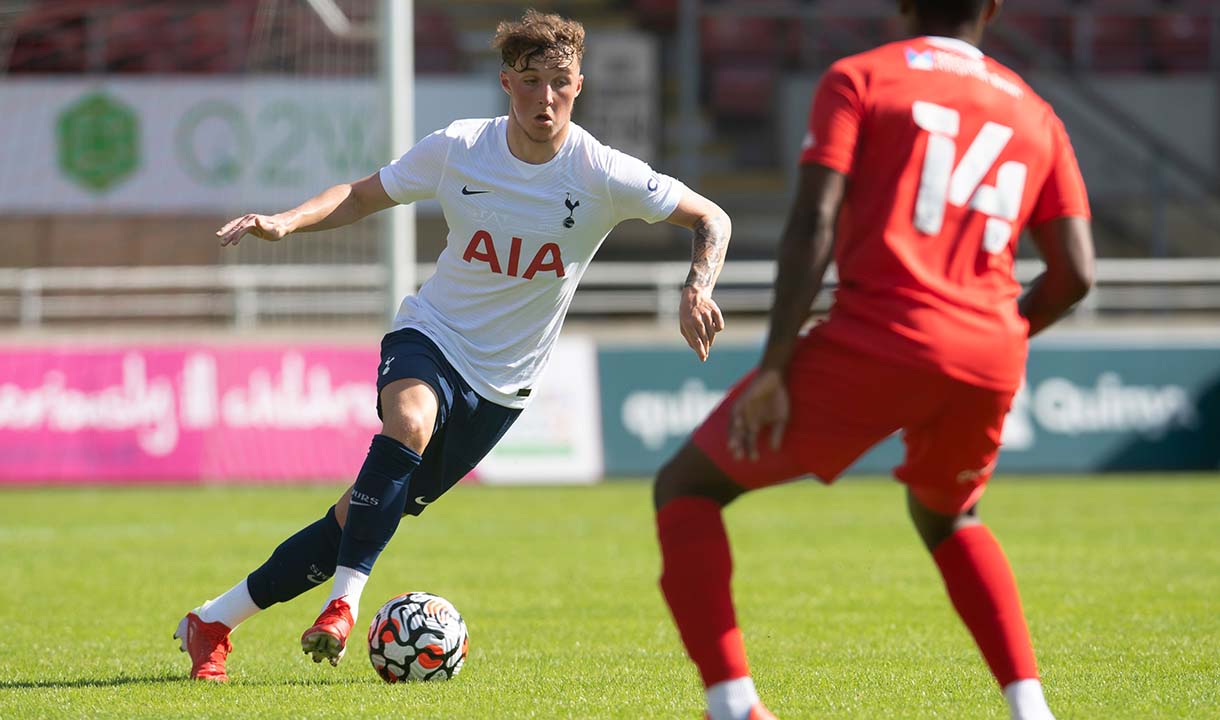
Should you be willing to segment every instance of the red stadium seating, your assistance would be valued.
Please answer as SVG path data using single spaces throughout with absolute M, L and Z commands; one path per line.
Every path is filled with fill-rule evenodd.
M 1212 36 L 1211 19 L 1204 15 L 1193 15 L 1181 13 L 1172 13 L 1150 19 L 1152 41 L 1152 54 L 1162 70 L 1173 72 L 1203 72 L 1209 69 Z
M 264 69 L 303 71 L 324 66 L 330 72 L 367 72 L 376 44 L 369 40 L 334 40 L 303 1 L 294 0 L 35 0 L 14 22 L 9 72 L 223 73 L 244 71 L 253 51 Z M 1215 57 L 1212 18 L 1220 9 L 1215 0 L 1023 0 L 1007 3 L 999 22 L 1021 33 L 1016 39 L 994 33 L 990 42 L 1007 59 L 1031 58 L 1025 51 L 1032 42 L 1064 64 L 1096 72 L 1196 72 L 1210 70 Z M 719 65 L 772 65 L 777 70 L 823 67 L 831 60 L 904 35 L 905 27 L 893 11 L 893 0 L 704 0 L 700 28 L 701 58 L 711 76 Z M 424 73 L 455 72 L 468 66 L 459 28 L 467 3 L 416 2 L 416 65 Z M 677 29 L 680 0 L 605 0 L 605 11 L 626 8 L 638 26 L 669 35 Z M 375 21 L 376 3 L 366 0 L 340 0 L 340 7 L 356 22 Z M 257 22 L 261 22 L 262 49 L 249 47 Z
M 767 118 L 773 114 L 773 100 L 779 74 L 776 66 L 765 64 L 734 64 L 717 66 L 712 73 L 711 97 L 712 105 L 717 114 L 723 117 L 736 119 Z
M 1099 15 L 1092 18 L 1092 46 L 1089 54 L 1094 69 L 1115 72 L 1140 72 L 1150 70 L 1148 18 L 1137 16 L 1115 15 Z

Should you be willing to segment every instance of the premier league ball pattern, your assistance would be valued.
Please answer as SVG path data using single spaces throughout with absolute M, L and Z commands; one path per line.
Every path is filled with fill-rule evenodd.
M 468 647 L 468 633 L 462 617 L 448 600 L 425 592 L 411 592 L 392 598 L 377 613 L 370 626 L 368 638 L 370 662 L 385 682 L 394 683 L 405 680 L 425 681 L 450 679 L 458 674 L 464 664 Z

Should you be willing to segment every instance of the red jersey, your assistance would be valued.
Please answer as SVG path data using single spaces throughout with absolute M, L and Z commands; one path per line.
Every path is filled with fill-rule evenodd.
M 931 368 L 964 382 L 988 388 L 1014 390 L 1020 383 L 1026 358 L 1028 325 L 1017 309 L 1020 286 L 1012 274 L 1020 229 L 1062 216 L 1089 216 L 1087 195 L 1066 131 L 1052 109 L 1014 73 L 963 41 L 929 37 L 888 44 L 835 63 L 820 81 L 800 162 L 821 164 L 850 177 L 838 224 L 835 257 L 839 279 L 834 305 L 818 332 L 833 341 L 890 360 Z

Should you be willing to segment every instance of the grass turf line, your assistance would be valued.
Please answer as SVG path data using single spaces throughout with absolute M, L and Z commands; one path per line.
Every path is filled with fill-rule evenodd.
M 69 489 L 5 491 L 0 501 L 0 717 L 202 717 L 701 718 L 701 692 L 656 587 L 658 560 L 647 484 L 631 482 L 576 488 L 459 487 L 417 519 L 408 518 L 383 556 L 363 598 L 361 630 L 383 600 L 407 590 L 430 590 L 454 601 L 472 632 L 471 657 L 459 678 L 448 683 L 383 686 L 368 665 L 361 632 L 340 668 L 315 665 L 299 651 L 298 635 L 314 618 L 325 596 L 320 589 L 257 616 L 235 633 L 230 687 L 187 682 L 188 661 L 170 637 L 182 613 L 227 588 L 262 561 L 283 538 L 319 516 L 338 493 L 336 488 Z M 985 667 L 945 598 L 937 573 L 904 516 L 901 488 L 892 483 L 849 479 L 830 490 L 806 482 L 747 496 L 726 513 L 737 562 L 735 589 L 757 683 L 765 700 L 781 718 L 1006 718 L 1006 711 Z M 989 491 L 980 510 L 1007 550 L 1017 573 L 1052 707 L 1063 718 L 1209 717 L 1220 707 L 1220 523 L 1220 483 L 1215 476 L 1050 479 L 1003 476 Z

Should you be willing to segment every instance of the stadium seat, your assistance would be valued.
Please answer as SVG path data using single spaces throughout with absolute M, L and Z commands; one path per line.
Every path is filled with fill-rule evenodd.
M 1020 44 L 1015 41 L 1011 45 L 1017 52 L 1012 54 L 1021 56 L 1029 54 L 1022 51 L 1021 45 L 1038 48 L 1059 64 L 1070 64 L 1073 60 L 1073 18 L 1066 14 L 1054 14 L 1030 13 L 1007 10 L 999 17 L 997 31 L 988 35 L 987 44 L 989 48 L 994 44 L 997 49 L 1010 46 L 1005 38 L 1006 34 L 1016 34 Z
M 1179 13 L 1170 13 L 1151 19 L 1152 52 L 1159 69 L 1171 72 L 1202 72 L 1209 70 L 1211 46 L 1211 20 L 1208 16 Z
M 58 3 L 39 3 L 32 6 L 15 20 L 13 27 L 14 36 L 8 62 L 11 70 L 46 73 L 78 73 L 86 71 L 85 44 L 87 27 L 88 5 L 78 0 Z
M 415 58 L 416 71 L 423 73 L 448 73 L 462 70 L 464 64 L 461 50 L 451 16 L 446 12 L 434 10 L 417 10 L 414 18 Z
M 736 119 L 761 119 L 770 117 L 773 112 L 773 100 L 779 74 L 777 68 L 769 64 L 734 64 L 717 66 L 713 71 L 711 89 L 712 106 L 718 116 Z
M 182 71 L 177 62 L 178 49 L 172 31 L 172 23 L 169 10 L 163 7 L 147 6 L 109 15 L 104 21 L 104 38 L 105 66 L 109 72 L 132 73 L 148 72 L 165 73 Z
M 1139 72 L 1149 70 L 1150 58 L 1148 52 L 1150 35 L 1148 18 L 1139 16 L 1117 15 L 1095 15 L 1091 17 L 1092 27 L 1092 45 L 1090 52 L 1092 70 L 1103 72 Z
M 643 28 L 659 32 L 670 32 L 676 29 L 678 20 L 678 12 L 679 0 L 633 0 L 632 9 L 637 23 Z
M 777 19 L 768 17 L 726 15 L 707 15 L 701 20 L 700 45 L 701 55 L 704 62 L 726 64 L 745 61 L 754 62 L 777 61 L 783 53 L 783 43 L 779 42 L 781 24 Z

